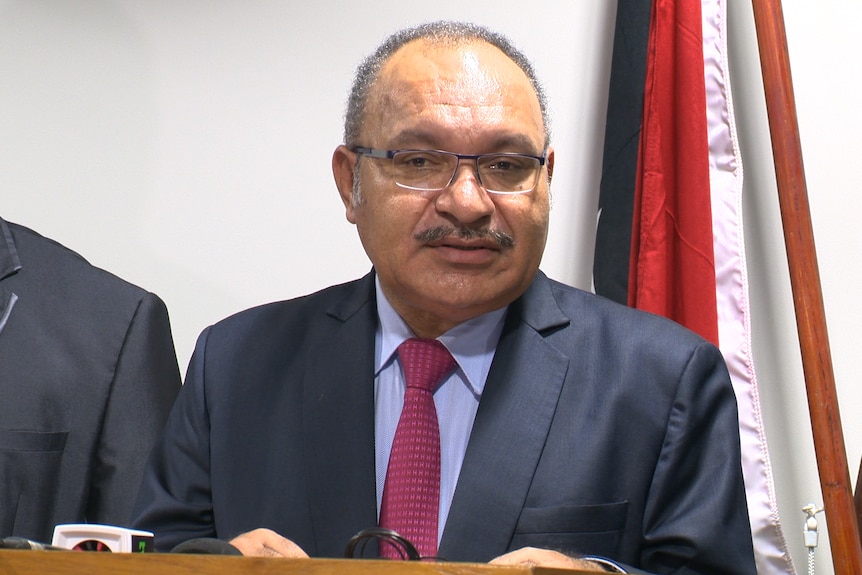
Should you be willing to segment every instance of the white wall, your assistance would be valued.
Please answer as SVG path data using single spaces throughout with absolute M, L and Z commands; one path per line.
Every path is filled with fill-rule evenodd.
M 477 21 L 507 33 L 533 59 L 549 93 L 557 152 L 551 232 L 543 267 L 552 277 L 589 288 L 607 80 L 615 2 L 604 0 L 557 0 L 541 2 L 437 0 L 433 2 L 224 0 L 0 0 L 0 216 L 32 227 L 82 253 L 94 263 L 162 295 L 170 309 L 180 364 L 185 367 L 199 330 L 224 316 L 258 303 L 300 295 L 362 274 L 370 267 L 352 228 L 346 221 L 329 172 L 330 153 L 340 141 L 344 101 L 356 63 L 393 29 L 432 19 L 453 18 Z M 825 0 L 815 3 L 796 1 L 785 7 L 803 145 L 835 366 L 854 482 L 862 447 L 862 421 L 854 417 L 861 395 L 854 387 L 854 328 L 862 322 L 862 305 L 853 290 L 862 274 L 857 223 L 862 201 L 848 169 L 862 157 L 859 116 L 854 114 L 862 72 L 851 45 L 862 10 L 858 3 Z M 755 354 L 783 521 L 798 569 L 805 570 L 805 549 L 801 543 L 802 506 L 820 499 L 776 194 L 750 3 L 730 1 L 731 51 L 736 105 L 746 171 L 747 243 L 754 314 Z M 818 553 L 818 573 L 832 572 L 826 545 Z
M 785 0 L 784 9 L 807 182 L 830 340 L 847 447 L 851 484 L 855 483 L 862 447 L 862 420 L 857 416 L 862 398 L 858 376 L 856 334 L 862 322 L 862 303 L 852 290 L 862 276 L 862 242 L 858 233 L 858 214 L 862 208 L 862 200 L 851 185 L 851 170 L 862 151 L 858 137 L 862 124 L 856 109 L 862 89 L 861 69 L 850 23 L 862 17 L 862 5 L 831 0 L 813 3 Z M 784 527 L 800 574 L 806 572 L 805 549 L 802 543 L 801 531 L 804 515 L 799 509 L 808 502 L 821 503 L 808 410 L 773 169 L 751 6 L 743 0 L 730 2 L 730 25 L 734 27 L 731 50 L 736 109 L 746 173 L 746 237 L 753 313 L 754 353 L 763 401 L 763 408 Z M 832 572 L 827 541 L 822 538 L 817 555 L 817 573 Z

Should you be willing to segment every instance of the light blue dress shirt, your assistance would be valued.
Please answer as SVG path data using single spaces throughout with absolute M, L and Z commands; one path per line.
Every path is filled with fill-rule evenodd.
M 434 397 L 441 435 L 441 478 L 439 511 L 438 544 L 443 532 L 478 406 L 504 322 L 506 307 L 483 315 L 458 325 L 437 338 L 455 358 L 458 366 L 436 391 Z M 376 287 L 379 322 L 375 337 L 375 444 L 378 518 L 391 447 L 402 407 L 405 389 L 403 372 L 396 353 L 397 347 L 406 339 L 416 337 L 386 299 L 377 280 Z

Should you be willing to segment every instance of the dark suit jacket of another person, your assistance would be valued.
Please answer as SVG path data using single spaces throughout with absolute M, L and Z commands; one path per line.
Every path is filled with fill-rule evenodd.
M 181 382 L 165 304 L 153 295 L 87 263 L 81 256 L 26 228 L 0 220 L 0 536 L 19 536 L 50 543 L 55 524 L 85 522 L 128 525 L 146 458 L 178 392 Z
M 480 403 L 439 550 L 445 560 L 484 561 L 526 545 L 604 556 L 657 573 L 669 573 L 686 564 L 692 573 L 755 573 L 741 468 L 736 403 L 723 360 L 715 347 L 675 324 L 550 280 L 540 272 L 526 293 L 510 307 Z M 199 339 L 184 386 L 147 469 L 135 513 L 135 526 L 156 532 L 156 545 L 164 550 L 195 536 L 229 538 L 256 527 L 268 527 L 295 541 L 312 556 L 340 557 L 350 536 L 376 524 L 373 367 L 377 318 L 373 273 L 362 279 L 305 297 L 247 310 L 206 329 Z

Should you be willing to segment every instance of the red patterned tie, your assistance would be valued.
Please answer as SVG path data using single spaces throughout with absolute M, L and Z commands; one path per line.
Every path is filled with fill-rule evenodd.
M 398 354 L 405 374 L 406 388 L 403 407 L 394 438 L 384 486 L 380 517 L 380 526 L 393 530 L 410 541 L 423 557 L 435 557 L 437 552 L 440 475 L 440 439 L 438 419 L 433 399 L 433 392 L 456 365 L 454 358 L 438 340 L 414 339 L 407 340 L 398 347 Z M 381 544 L 381 556 L 394 560 L 402 557 L 392 545 Z

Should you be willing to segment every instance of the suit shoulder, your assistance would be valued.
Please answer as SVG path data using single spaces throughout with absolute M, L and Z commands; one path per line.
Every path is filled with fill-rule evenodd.
M 267 303 L 252 307 L 233 314 L 219 321 L 209 329 L 213 333 L 265 329 L 276 325 L 289 326 L 293 329 L 306 329 L 309 325 L 324 316 L 334 316 L 349 315 L 373 300 L 373 281 L 367 277 L 328 287 L 313 293 L 286 300 Z
M 560 308 L 570 319 L 574 325 L 583 325 L 597 334 L 604 333 L 610 336 L 628 340 L 641 340 L 646 344 L 673 341 L 686 345 L 698 346 L 706 341 L 696 333 L 669 319 L 649 312 L 629 307 L 596 294 L 570 286 L 554 280 L 549 280 L 553 296 Z
M 648 386 L 656 396 L 671 401 L 682 384 L 699 386 L 708 380 L 714 383 L 714 389 L 727 391 L 731 387 L 726 367 L 719 349 L 696 333 L 667 318 L 623 305 L 595 294 L 553 282 L 550 289 L 555 303 L 568 320 L 565 326 L 546 334 L 545 339 L 565 356 L 583 366 L 574 371 L 590 370 L 599 365 L 603 373 L 603 381 L 612 388 L 640 393 Z M 619 386 L 612 385 L 608 382 L 618 382 Z M 687 372 L 691 377 L 685 378 Z
M 44 236 L 24 226 L 7 221 L 22 268 L 16 274 L 16 281 L 22 285 L 21 290 L 26 293 L 37 293 L 49 287 L 66 299 L 96 302 L 110 302 L 112 308 L 122 304 L 136 305 L 148 294 L 146 290 L 127 281 L 110 272 L 95 266 L 80 254 L 53 239 Z M 149 297 L 161 300 L 152 293 Z

